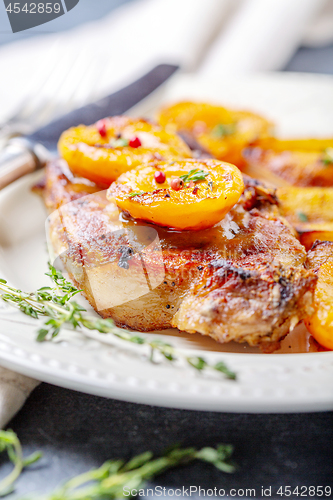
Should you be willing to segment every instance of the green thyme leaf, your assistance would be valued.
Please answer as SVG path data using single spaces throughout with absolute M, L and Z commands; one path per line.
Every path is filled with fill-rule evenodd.
M 220 372 L 224 374 L 227 378 L 232 380 L 236 380 L 236 373 L 231 371 L 230 370 L 224 362 L 220 361 L 216 363 L 214 367 L 215 370 Z
M 37 451 L 39 452 L 35 452 L 23 460 L 23 467 L 27 467 L 39 461 L 42 457 L 43 456 L 41 452 Z
M 140 191 L 136 192 L 133 192 L 127 195 L 127 197 L 131 198 L 137 196 L 144 194 L 146 194 L 146 192 Z
M 187 359 L 188 363 L 199 371 L 201 371 L 205 368 L 207 364 L 205 360 L 203 358 L 199 357 L 188 357 Z
M 37 333 L 37 339 L 36 337 L 37 342 L 43 342 L 46 338 L 49 332 L 49 330 L 43 329 L 39 329 Z
M 296 212 L 298 217 L 301 222 L 307 222 L 308 220 L 308 216 L 303 212 L 300 211 Z
M 214 465 L 215 467 L 224 472 L 231 473 L 235 472 L 236 469 L 234 464 L 229 461 L 230 458 L 233 453 L 233 445 L 223 445 L 219 444 L 217 449 L 207 447 L 202 449 L 196 453 L 196 458 L 205 461 Z

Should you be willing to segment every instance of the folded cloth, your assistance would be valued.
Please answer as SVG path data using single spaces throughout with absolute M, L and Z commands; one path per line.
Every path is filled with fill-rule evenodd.
M 74 108 L 85 102 L 113 92 L 133 81 L 160 63 L 176 64 L 189 71 L 197 66 L 212 38 L 219 31 L 221 23 L 229 11 L 231 4 L 236 0 L 138 0 L 126 4 L 112 12 L 103 19 L 85 24 L 66 32 L 39 35 L 0 47 L 1 74 L 6 76 L 0 80 L 0 105 L 1 115 L 10 115 L 14 108 L 24 97 L 37 96 L 39 101 L 43 98 L 47 101 L 51 99 L 61 105 L 70 95 Z M 51 76 L 46 85 L 42 85 L 49 73 Z M 63 86 L 58 84 L 64 78 Z
M 7 369 L 0 367 L 0 428 L 4 428 L 12 418 L 21 408 L 32 391 L 40 382 Z
M 328 0 L 244 0 L 224 29 L 220 33 L 216 40 L 210 48 L 200 71 L 202 75 L 209 77 L 217 76 L 225 74 L 282 69 L 288 62 L 294 53 L 301 44 L 306 30 L 319 12 L 325 5 Z
M 320 47 L 331 44 L 333 43 L 333 0 L 327 0 L 323 7 L 313 21 L 309 26 L 305 33 L 302 44 L 308 47 Z

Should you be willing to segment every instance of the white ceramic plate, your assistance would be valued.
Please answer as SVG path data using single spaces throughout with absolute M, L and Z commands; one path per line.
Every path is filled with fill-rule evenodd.
M 185 365 L 172 366 L 165 363 L 155 365 L 148 362 L 140 346 L 129 346 L 109 336 L 91 332 L 88 337 L 78 332 L 64 331 L 55 342 L 39 344 L 35 342 L 36 321 L 0 302 L 0 365 L 41 380 L 93 394 L 136 402 L 189 409 L 246 412 L 287 412 L 333 410 L 333 352 L 283 353 L 309 349 L 309 338 L 301 331 L 285 340 L 280 354 L 263 355 L 256 350 L 233 344 L 222 346 L 199 335 L 179 335 L 173 331 L 162 334 L 180 348 L 212 360 L 222 359 L 238 374 L 237 381 L 230 381 L 211 374 L 199 374 Z M 261 112 L 276 122 L 281 135 L 305 136 L 310 135 L 333 135 L 333 79 L 329 77 L 285 74 L 269 75 L 225 79 L 220 82 L 203 82 L 182 76 L 177 77 L 134 110 L 133 114 L 151 114 L 156 105 L 182 98 L 208 100 Z M 16 286 L 29 291 L 48 283 L 45 275 L 47 258 L 44 225 L 46 214 L 40 200 L 30 192 L 30 187 L 40 174 L 35 174 L 19 181 L 0 193 L 0 274 Z

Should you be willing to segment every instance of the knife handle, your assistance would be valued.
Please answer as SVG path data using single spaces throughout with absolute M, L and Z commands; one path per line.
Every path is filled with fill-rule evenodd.
M 14 181 L 25 175 L 41 168 L 45 165 L 50 156 L 46 149 L 42 146 L 37 144 L 33 144 L 27 140 L 22 138 L 14 138 L 8 142 L 8 144 L 0 153 L 0 189 L 2 189 Z

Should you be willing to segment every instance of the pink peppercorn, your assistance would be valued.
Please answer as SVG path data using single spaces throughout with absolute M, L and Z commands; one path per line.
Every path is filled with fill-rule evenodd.
M 99 120 L 96 124 L 97 129 L 101 137 L 105 138 L 107 135 L 107 129 L 105 120 Z
M 176 191 L 179 191 L 183 186 L 183 182 L 179 177 L 177 178 L 172 179 L 171 184 L 171 188 Z
M 139 138 L 137 137 L 133 137 L 129 142 L 129 146 L 135 148 L 137 148 L 141 146 L 142 144 Z
M 160 171 L 156 171 L 154 174 L 155 181 L 159 184 L 163 184 L 165 182 L 166 178 L 164 172 Z

